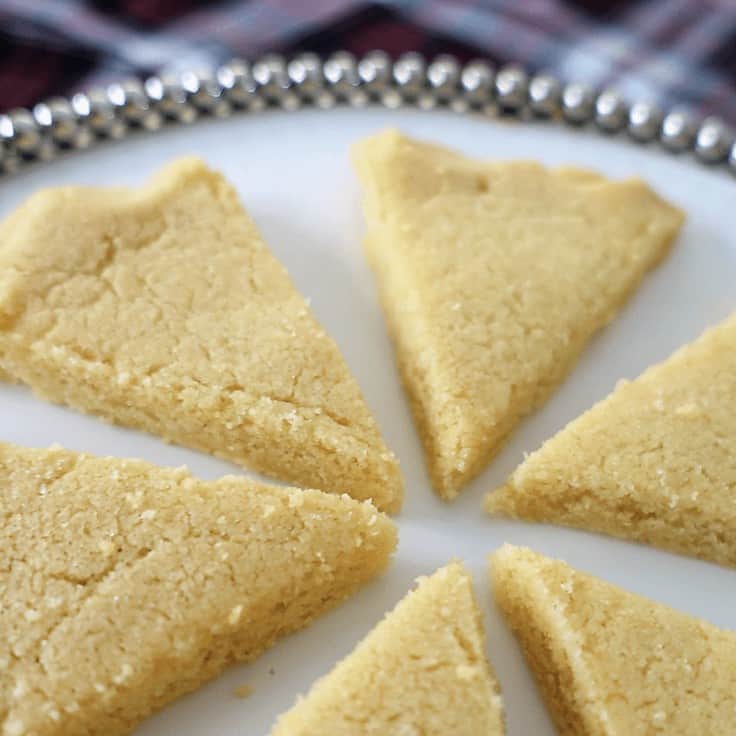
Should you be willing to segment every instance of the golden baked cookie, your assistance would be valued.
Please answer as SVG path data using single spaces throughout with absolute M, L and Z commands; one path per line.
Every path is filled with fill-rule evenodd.
M 31 386 L 38 395 L 123 424 L 147 430 L 173 442 L 206 451 L 281 480 L 374 501 L 382 510 L 397 511 L 401 504 L 402 484 L 396 459 L 388 450 L 358 388 L 333 340 L 323 330 L 281 266 L 267 248 L 231 186 L 197 159 L 187 158 L 167 166 L 142 189 L 61 188 L 37 192 L 3 225 L 0 243 L 0 371 Z
M 713 625 L 631 593 L 527 549 L 505 545 L 491 557 L 491 570 L 496 600 L 517 638 L 533 671 L 559 733 L 565 736 L 682 736 L 733 734 L 736 720 L 736 632 L 718 629 Z
M 0 443 L 0 550 L 0 735 L 9 736 L 115 736 L 129 733 L 140 720 L 175 698 L 194 689 L 233 662 L 252 660 L 281 636 L 302 627 L 385 569 L 396 543 L 396 531 L 391 521 L 369 503 L 322 492 L 269 486 L 232 475 L 211 483 L 193 479 L 185 469 L 162 469 L 141 461 L 93 457 L 58 449 L 31 450 Z
M 502 488 L 486 496 L 486 509 L 493 514 L 579 527 L 652 544 L 662 548 L 736 567 L 736 315 L 630 382 L 621 382 L 612 394 L 575 420 L 525 459 Z
M 532 162 L 480 163 L 439 147 L 410 140 L 391 130 L 362 141 L 355 150 L 355 163 L 365 190 L 366 233 L 365 250 L 375 271 L 387 321 L 395 343 L 397 359 L 423 441 L 434 486 L 443 498 L 450 499 L 490 461 L 519 419 L 540 405 L 569 371 L 591 335 L 610 321 L 645 273 L 665 255 L 684 217 L 640 180 L 611 182 L 593 173 L 566 168 L 549 169 Z
M 500 736 L 504 733 L 503 708 L 498 684 L 486 659 L 485 633 L 473 591 L 472 580 L 461 564 L 451 563 L 430 576 L 419 579 L 417 588 L 408 594 L 365 638 L 348 657 L 336 665 L 330 673 L 315 683 L 307 696 L 279 718 L 270 736 L 406 736 L 413 733 L 429 736 Z

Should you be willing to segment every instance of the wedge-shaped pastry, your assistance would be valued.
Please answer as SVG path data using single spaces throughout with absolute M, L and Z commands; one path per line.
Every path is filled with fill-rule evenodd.
M 321 328 L 284 270 L 269 251 L 229 185 L 197 159 L 183 159 L 165 168 L 142 189 L 61 188 L 37 193 L 0 228 L 0 370 L 31 386 L 39 395 L 231 460 L 260 472 L 306 487 L 349 493 L 360 499 L 372 498 L 380 508 L 395 512 L 401 503 L 401 482 L 395 457 L 387 450 L 359 389 L 332 339 Z
M 736 314 L 720 326 L 710 330 L 660 364 L 651 367 L 633 382 L 621 382 L 612 394 L 563 429 L 523 462 L 504 487 L 486 496 L 486 506 L 490 513 L 585 528 L 641 542 L 736 567 L 736 336 Z
M 734 733 L 736 706 L 736 632 L 722 630 L 703 621 L 631 593 L 524 548 L 505 546 L 492 556 L 491 565 L 496 601 L 520 642 L 561 736 L 686 736 Z
M 429 736 L 501 736 L 504 732 L 502 703 L 499 688 L 485 656 L 485 635 L 480 614 L 474 596 L 471 578 L 459 563 L 452 563 L 426 578 L 420 578 L 418 587 L 404 598 L 331 673 L 315 683 L 309 694 L 278 720 L 271 736 L 404 736 L 410 734 Z
M 0 550 L 0 733 L 4 736 L 112 736 L 128 733 L 143 717 L 219 673 L 230 662 L 251 660 L 281 636 L 302 627 L 384 569 L 396 544 L 395 527 L 369 503 L 320 492 L 268 486 L 231 475 L 213 483 L 195 480 L 183 469 L 161 469 L 141 461 L 91 457 L 58 449 L 32 450 L 0 444 Z
M 368 229 L 365 248 L 377 275 L 386 317 L 396 346 L 398 362 L 423 441 L 434 486 L 443 497 L 450 498 L 486 465 L 521 417 L 540 405 L 571 368 L 590 335 L 607 323 L 639 282 L 643 274 L 665 255 L 682 221 L 682 213 L 657 197 L 641 180 L 612 182 L 592 173 L 567 168 L 551 170 L 530 162 L 483 164 L 431 145 L 415 142 L 389 131 L 360 143 L 355 153 L 356 166 L 365 189 L 365 207 Z

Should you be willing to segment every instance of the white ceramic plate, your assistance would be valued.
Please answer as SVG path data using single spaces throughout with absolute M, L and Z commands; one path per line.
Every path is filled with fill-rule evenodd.
M 634 376 L 736 309 L 736 185 L 726 172 L 713 171 L 652 148 L 548 124 L 505 123 L 440 111 L 336 109 L 328 112 L 311 109 L 294 113 L 274 112 L 202 122 L 155 135 L 132 138 L 29 169 L 0 183 L 0 217 L 38 188 L 62 184 L 137 184 L 164 163 L 182 154 L 198 154 L 232 181 L 275 254 L 285 263 L 299 289 L 311 299 L 313 311 L 339 345 L 358 380 L 390 446 L 400 458 L 406 482 L 406 506 L 399 517 L 400 547 L 388 574 L 308 629 L 282 641 L 252 665 L 235 667 L 204 688 L 166 708 L 137 729 L 138 736 L 264 736 L 277 715 L 351 649 L 409 589 L 415 576 L 431 572 L 454 556 L 465 560 L 474 573 L 477 593 L 485 612 L 489 656 L 502 684 L 510 736 L 550 736 L 555 732 L 516 644 L 492 604 L 486 564 L 486 555 L 505 542 L 527 545 L 622 586 L 725 627 L 736 628 L 736 571 L 641 546 L 572 530 L 489 519 L 480 509 L 483 492 L 501 483 L 523 456 L 612 389 L 618 378 Z M 640 175 L 689 214 L 683 233 L 667 261 L 651 275 L 613 324 L 591 342 L 573 373 L 542 410 L 522 423 L 501 455 L 451 506 L 441 503 L 430 488 L 419 443 L 399 381 L 369 270 L 361 254 L 362 219 L 359 190 L 349 162 L 349 147 L 355 140 L 389 125 L 483 158 L 533 158 L 550 164 L 571 163 L 594 168 L 614 177 Z M 94 454 L 139 457 L 164 465 L 186 464 L 205 479 L 240 470 L 224 462 L 36 400 L 26 389 L 0 385 L 0 440 L 41 447 L 55 442 Z M 235 697 L 233 689 L 246 683 L 254 689 L 247 701 Z

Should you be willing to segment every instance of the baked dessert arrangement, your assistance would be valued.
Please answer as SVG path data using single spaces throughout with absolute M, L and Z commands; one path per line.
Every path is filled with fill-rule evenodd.
M 401 505 L 402 482 L 395 456 L 389 451 L 335 343 L 320 326 L 242 208 L 233 187 L 195 158 L 173 162 L 139 190 L 70 187 L 41 191 L 27 201 L 0 228 L 0 369 L 44 398 L 157 434 L 172 442 L 203 450 L 283 481 L 371 500 L 382 510 L 397 511 Z
M 490 558 L 495 599 L 519 641 L 539 685 L 559 733 L 568 736 L 693 736 L 697 734 L 733 734 L 736 720 L 736 632 L 721 630 L 710 624 L 634 594 L 524 548 L 505 545 Z
M 535 521 L 544 521 L 584 528 L 634 540 L 730 566 L 736 566 L 736 356 L 736 314 L 631 382 L 621 382 L 612 394 L 563 429 L 524 461 L 502 488 L 488 495 L 485 502 L 488 512 Z
M 504 735 L 503 708 L 499 686 L 486 658 L 486 639 L 470 576 L 460 563 L 454 562 L 419 580 L 417 586 L 366 637 L 353 652 L 313 686 L 310 692 L 279 719 L 270 736 L 402 736 L 409 733 L 427 736 L 500 736 Z
M 40 397 L 203 451 L 293 485 L 276 486 L 232 474 L 210 482 L 140 460 L 99 457 L 60 448 L 30 449 L 0 443 L 0 736 L 124 736 L 154 712 L 240 662 L 248 662 L 385 572 L 398 545 L 398 531 L 387 515 L 401 509 L 404 485 L 398 466 L 341 354 L 260 236 L 230 183 L 196 158 L 183 158 L 165 167 L 141 188 L 64 187 L 39 191 L 0 223 L 0 379 L 26 384 Z M 591 336 L 611 321 L 645 275 L 665 257 L 683 222 L 683 213 L 638 179 L 612 181 L 590 171 L 525 162 L 481 162 L 389 130 L 357 143 L 352 155 L 363 190 L 367 233 L 363 249 L 373 269 L 400 372 L 437 494 L 449 501 L 486 466 L 521 419 L 541 405 L 572 368 Z M 622 381 L 611 394 L 542 445 L 483 503 L 491 515 L 579 527 L 736 567 L 736 314 L 632 381 Z M 495 601 L 521 646 L 561 736 L 736 736 L 736 634 L 623 590 L 526 548 L 504 545 L 489 557 Z M 416 586 L 340 661 L 275 721 L 270 736 L 502 736 L 507 732 L 500 684 L 489 662 L 483 617 L 468 568 L 455 560 L 418 580 Z M 421 540 L 430 569 L 432 533 Z
M 475 161 L 443 148 L 410 139 L 389 130 L 359 143 L 353 157 L 365 194 L 366 234 L 365 251 L 374 269 L 389 328 L 396 347 L 397 360 L 423 442 L 433 484 L 442 498 L 451 499 L 490 461 L 519 420 L 542 403 L 572 367 L 590 336 L 610 321 L 647 271 L 663 259 L 682 223 L 684 215 L 639 180 L 613 182 L 590 172 L 569 168 L 547 169 L 533 162 L 488 163 Z
M 396 544 L 396 527 L 369 503 L 317 491 L 269 486 L 233 475 L 211 483 L 197 480 L 182 469 L 160 468 L 141 461 L 93 457 L 60 449 L 26 449 L 0 443 L 0 503 L 2 509 L 0 583 L 0 732 L 5 736 L 66 736 L 127 734 L 143 717 L 220 673 L 229 663 L 252 660 L 278 638 L 307 625 L 313 618 L 334 606 L 385 569 Z

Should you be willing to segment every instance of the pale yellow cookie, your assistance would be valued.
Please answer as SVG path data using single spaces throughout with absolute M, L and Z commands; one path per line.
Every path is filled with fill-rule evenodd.
M 592 173 L 565 168 L 551 170 L 532 162 L 498 163 L 477 162 L 442 148 L 410 140 L 391 130 L 359 143 L 354 158 L 364 188 L 367 225 L 366 252 L 375 270 L 387 320 L 396 347 L 397 359 L 423 441 L 434 485 L 443 498 L 451 498 L 485 466 L 520 419 L 542 403 L 571 368 L 591 334 L 609 322 L 646 272 L 665 255 L 684 218 L 680 211 L 663 201 L 639 179 L 614 182 Z
M 372 500 L 382 509 L 396 511 L 401 506 L 402 484 L 396 459 L 387 449 L 357 385 L 333 340 L 321 328 L 280 264 L 273 258 L 228 182 L 197 159 L 183 159 L 166 167 L 142 189 L 62 188 L 37 192 L 0 229 L 0 371 L 31 386 L 41 397 L 157 434 L 168 440 L 209 452 L 284 481 Z
M 419 579 L 417 588 L 408 594 L 366 637 L 357 647 L 326 676 L 315 683 L 307 696 L 280 717 L 271 736 L 436 736 L 501 736 L 504 732 L 503 707 L 498 684 L 486 658 L 485 633 L 473 591 L 472 580 L 461 564 L 452 562 L 429 577 Z
M 651 367 L 633 382 L 622 382 L 611 395 L 565 427 L 520 465 L 504 486 L 486 497 L 486 509 L 494 514 L 579 527 L 639 541 L 727 565 L 736 566 L 736 314 L 720 326 L 709 331 L 662 363 Z
M 252 660 L 279 637 L 302 627 L 385 569 L 396 543 L 396 530 L 390 521 L 369 503 L 321 492 L 269 486 L 231 475 L 213 483 L 193 479 L 185 469 L 162 469 L 141 461 L 91 457 L 59 449 L 31 450 L 0 444 L 0 735 L 5 736 L 114 736 L 126 734 L 145 716 L 219 673 L 230 662 Z
M 710 624 L 624 590 L 527 549 L 506 545 L 490 558 L 496 600 L 521 645 L 561 736 L 725 736 L 736 732 L 736 632 L 721 630 Z

